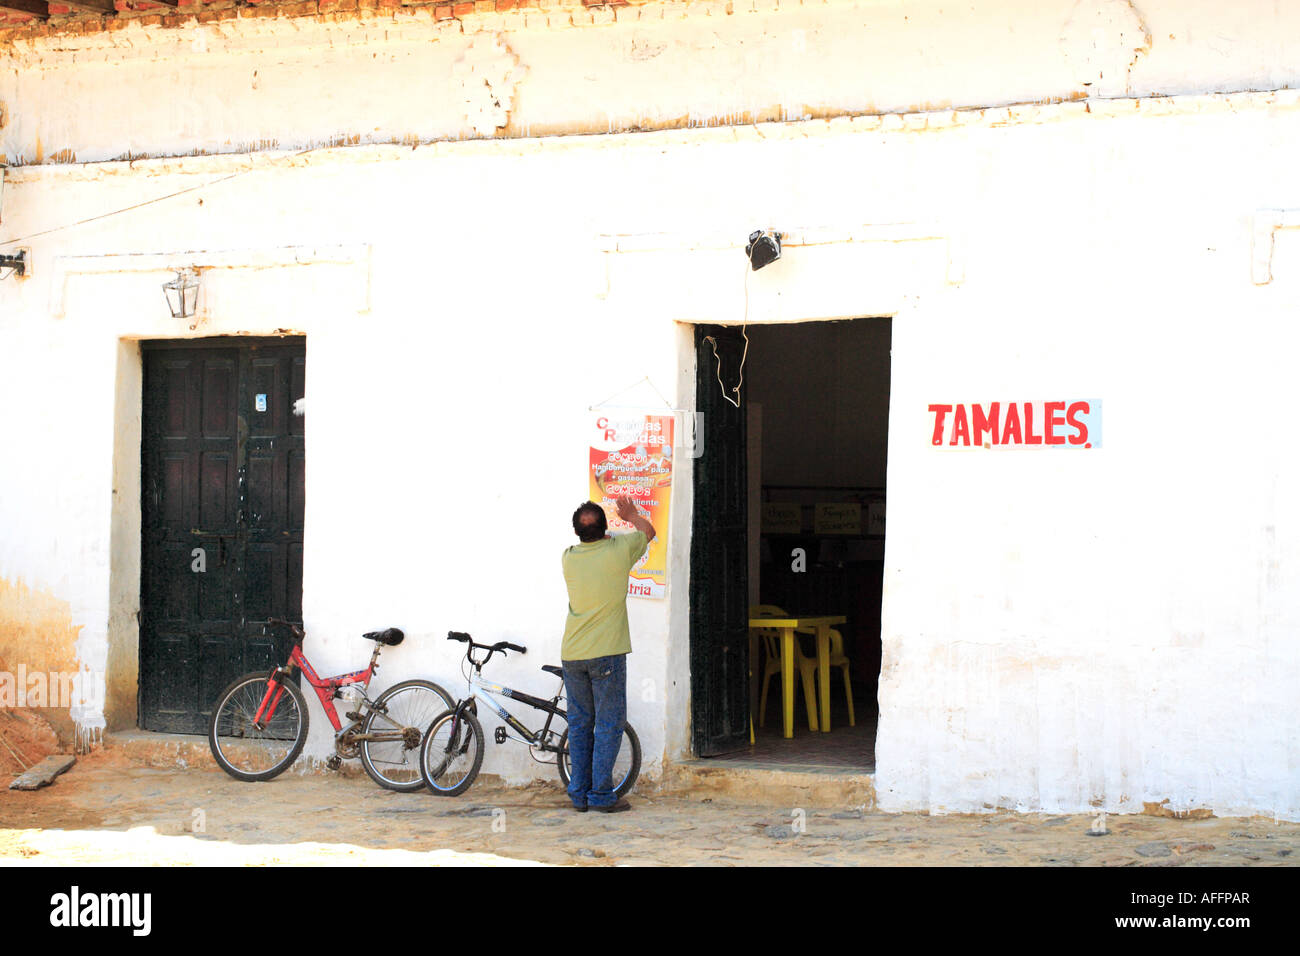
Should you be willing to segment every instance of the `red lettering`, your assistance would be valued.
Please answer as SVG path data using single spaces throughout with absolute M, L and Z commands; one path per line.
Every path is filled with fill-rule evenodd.
M 942 405 L 932 404 L 928 406 L 928 410 L 936 415 L 932 439 L 932 443 L 936 445 L 942 445 L 944 429 L 944 421 L 945 417 L 952 409 L 952 405 Z
M 1074 445 L 1085 444 L 1088 440 L 1088 432 L 1087 425 L 1076 418 L 1079 413 L 1088 414 L 1090 410 L 1089 402 L 1079 401 L 1071 404 L 1067 411 L 1067 420 L 1069 424 L 1078 430 L 1078 434 L 1069 436 L 1069 443 Z
M 972 416 L 973 440 L 975 445 L 983 445 L 984 441 L 982 436 L 985 431 L 989 433 L 992 444 L 999 444 L 998 424 L 1000 412 L 1000 402 L 992 402 L 990 406 L 990 412 L 986 418 L 982 405 L 976 404 L 972 405 Z
M 1043 443 L 1042 435 L 1034 435 L 1032 428 L 1033 422 L 1033 408 L 1032 403 L 1026 402 L 1024 407 L 1025 445 L 1039 445 Z
M 1019 405 L 1009 402 L 1002 440 L 1002 444 L 1022 444 L 1022 436 L 1019 412 Z
M 961 438 L 960 445 L 969 446 L 970 442 L 969 428 L 965 405 L 961 403 L 955 407 L 954 432 L 950 445 L 956 446 Z
M 1065 409 L 1065 402 L 1046 402 L 1045 407 L 1046 422 L 1045 427 L 1045 442 L 1049 445 L 1065 444 L 1065 436 L 1055 434 L 1055 428 L 1065 424 L 1065 419 L 1053 412 Z
M 604 441 L 611 441 L 615 440 L 617 434 L 615 429 L 606 429 L 604 432 Z

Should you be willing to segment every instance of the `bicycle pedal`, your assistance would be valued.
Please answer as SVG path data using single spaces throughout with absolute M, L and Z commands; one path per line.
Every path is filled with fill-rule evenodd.
M 326 761 L 327 768 L 332 771 L 338 771 L 341 767 L 342 762 L 341 758 L 336 755 L 331 755 Z
M 494 738 L 496 744 L 504 744 L 507 740 L 507 730 L 503 727 L 499 726 L 494 729 Z

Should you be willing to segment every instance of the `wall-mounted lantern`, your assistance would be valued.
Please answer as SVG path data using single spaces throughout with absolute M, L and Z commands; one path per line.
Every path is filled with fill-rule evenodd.
M 194 316 L 196 310 L 199 287 L 199 279 L 196 271 L 192 267 L 177 270 L 176 278 L 162 285 L 173 318 L 189 318 Z

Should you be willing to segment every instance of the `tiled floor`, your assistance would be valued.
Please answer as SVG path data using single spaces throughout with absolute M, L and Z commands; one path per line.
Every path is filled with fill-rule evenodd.
M 847 710 L 842 697 L 832 704 L 831 732 L 810 732 L 801 698 L 797 697 L 793 739 L 783 738 L 779 695 L 769 700 L 766 727 L 760 728 L 755 721 L 755 744 L 742 751 L 708 759 L 765 769 L 831 773 L 873 773 L 876 726 L 875 700 L 855 699 L 856 725 L 849 727 Z

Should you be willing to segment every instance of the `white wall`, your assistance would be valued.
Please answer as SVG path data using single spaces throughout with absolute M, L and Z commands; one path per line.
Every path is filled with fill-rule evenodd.
M 590 138 L 327 150 L 296 159 L 284 154 L 9 170 L 3 235 L 23 237 L 212 181 L 198 191 L 32 239 L 35 276 L 0 284 L 0 350 L 5 466 L 0 472 L 0 576 L 57 594 L 74 610 L 84 663 L 107 657 L 111 608 L 113 530 L 131 526 L 113 495 L 115 418 L 122 417 L 121 339 L 185 334 L 163 312 L 160 259 L 98 271 L 83 257 L 158 252 L 213 262 L 208 319 L 194 334 L 291 330 L 308 335 L 307 523 L 304 610 L 314 662 L 337 671 L 363 660 L 360 630 L 397 624 L 409 633 L 383 677 L 454 676 L 457 649 L 441 640 L 449 627 L 529 645 L 531 653 L 494 671 L 503 682 L 545 689 L 538 667 L 557 655 L 565 595 L 557 566 L 572 508 L 585 494 L 586 407 L 647 375 L 677 405 L 693 401 L 688 321 L 738 322 L 743 312 L 743 238 L 759 224 L 790 229 L 785 258 L 751 278 L 751 322 L 894 314 L 883 667 L 876 786 L 886 809 L 1139 809 L 1144 800 L 1300 818 L 1296 624 L 1300 624 L 1300 507 L 1289 493 L 1299 469 L 1283 428 L 1300 295 L 1300 239 L 1279 232 L 1268 285 L 1251 280 L 1255 210 L 1299 208 L 1300 98 L 1284 93 L 1066 105 Z M 632 716 L 651 762 L 686 752 L 689 690 L 686 619 L 690 462 L 677 475 L 670 599 L 633 604 Z M 928 402 L 1039 400 L 1095 395 L 1105 401 L 1105 444 L 1087 452 L 955 451 L 931 447 Z M 517 779 L 545 771 L 512 747 L 490 750 L 484 770 Z M 351 260 L 288 266 L 274 249 L 294 245 L 354 249 Z M 328 747 L 319 719 L 310 752 Z

